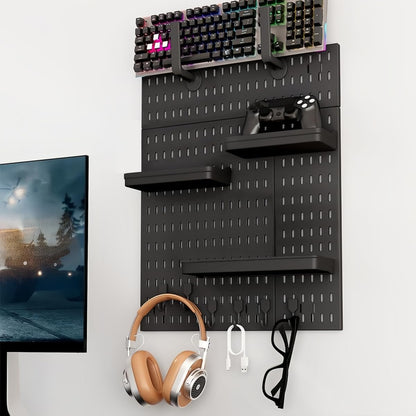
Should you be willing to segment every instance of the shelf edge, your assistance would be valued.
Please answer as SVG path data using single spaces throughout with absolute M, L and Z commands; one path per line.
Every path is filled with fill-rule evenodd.
M 278 274 L 290 272 L 316 272 L 333 273 L 335 264 L 334 259 L 320 256 L 309 256 L 297 257 L 280 257 L 258 258 L 231 259 L 215 260 L 182 261 L 182 273 L 188 275 L 203 276 L 229 274 Z

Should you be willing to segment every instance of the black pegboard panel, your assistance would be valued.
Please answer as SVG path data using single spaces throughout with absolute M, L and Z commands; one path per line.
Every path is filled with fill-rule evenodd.
M 150 297 L 166 291 L 181 294 L 191 299 L 200 307 L 209 329 L 224 330 L 233 322 L 239 321 L 249 330 L 265 330 L 271 328 L 275 320 L 289 313 L 288 301 L 295 298 L 301 318 L 301 329 L 342 329 L 341 244 L 339 109 L 339 45 L 329 45 L 326 52 L 287 58 L 288 72 L 283 80 L 275 80 L 268 69 L 260 62 L 202 70 L 202 86 L 196 91 L 188 91 L 185 82 L 172 74 L 143 79 L 142 171 L 146 172 L 216 165 L 219 169 L 232 168 L 230 186 L 148 192 L 142 192 L 141 296 L 143 302 Z M 311 93 L 319 98 L 324 128 L 337 134 L 336 150 L 245 159 L 225 151 L 227 137 L 240 135 L 247 107 L 253 100 Z M 298 273 L 222 274 L 199 277 L 184 275 L 182 262 L 292 256 L 320 256 L 334 260 L 331 272 L 314 271 Z M 141 325 L 148 330 L 196 330 L 195 319 L 180 305 L 170 302 L 157 307 Z
M 316 96 L 319 100 L 321 107 L 340 107 L 339 80 L 339 45 L 329 45 L 325 52 L 293 56 L 285 59 L 288 69 L 284 78 L 279 80 L 273 78 L 271 71 L 260 61 L 199 70 L 202 78 L 201 87 L 195 91 L 190 91 L 187 87 L 187 82 L 172 74 L 143 78 L 142 103 L 142 125 L 144 129 L 152 128 L 156 125 L 159 127 L 211 121 L 222 119 L 228 120 L 237 117 L 244 117 L 248 105 L 255 100 L 267 97 L 273 98 L 273 92 L 277 97 L 294 96 L 310 93 Z

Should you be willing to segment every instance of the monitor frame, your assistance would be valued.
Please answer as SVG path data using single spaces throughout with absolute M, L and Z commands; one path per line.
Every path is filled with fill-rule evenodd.
M 88 238 L 89 216 L 89 155 L 79 155 L 77 156 L 69 156 L 41 159 L 36 159 L 16 162 L 0 163 L 0 165 L 6 165 L 21 164 L 35 162 L 42 162 L 63 160 L 73 158 L 84 158 L 85 176 L 85 201 L 84 253 L 84 280 L 83 284 L 84 294 L 83 317 L 83 335 L 82 340 L 45 340 L 23 341 L 0 341 L 0 351 L 7 352 L 25 352 L 48 353 L 80 353 L 87 352 L 87 327 L 88 289 Z

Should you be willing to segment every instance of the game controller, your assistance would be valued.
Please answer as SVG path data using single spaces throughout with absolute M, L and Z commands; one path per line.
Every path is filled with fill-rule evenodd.
M 312 128 L 317 128 L 321 127 L 321 118 L 319 106 L 317 99 L 311 95 L 307 95 L 302 97 L 292 97 L 258 101 L 249 107 L 244 125 L 242 134 L 246 135 L 277 131 Z

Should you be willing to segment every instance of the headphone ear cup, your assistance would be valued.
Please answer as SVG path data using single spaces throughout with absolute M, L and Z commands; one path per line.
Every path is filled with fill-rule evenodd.
M 202 367 L 202 358 L 196 353 L 192 351 L 184 351 L 177 355 L 177 356 L 172 363 L 166 375 L 163 385 L 163 397 L 169 404 L 181 407 L 187 406 L 190 403 L 191 399 L 187 393 L 184 385 L 186 380 L 191 372 Z
M 158 404 L 162 399 L 163 379 L 157 362 L 153 355 L 146 351 L 141 350 L 134 353 L 131 358 L 131 366 L 138 391 L 143 401 L 149 404 Z

